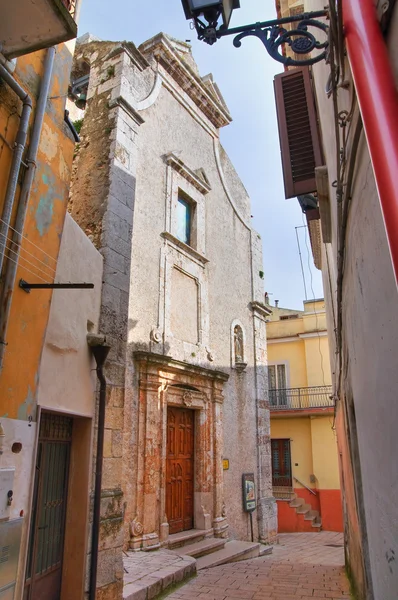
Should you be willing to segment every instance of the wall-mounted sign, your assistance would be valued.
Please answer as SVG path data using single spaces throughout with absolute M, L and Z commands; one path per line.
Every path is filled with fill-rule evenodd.
M 223 470 L 229 470 L 229 459 L 223 459 Z
M 243 503 L 243 507 L 245 512 L 253 512 L 256 508 L 256 502 L 255 481 L 253 473 L 247 473 L 242 475 L 242 481 Z

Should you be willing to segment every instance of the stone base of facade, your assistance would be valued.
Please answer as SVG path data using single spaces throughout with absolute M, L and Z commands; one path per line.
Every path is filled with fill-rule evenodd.
M 136 551 L 144 550 L 151 551 L 160 548 L 160 542 L 159 537 L 157 533 L 152 533 L 148 534 L 144 534 L 140 536 L 136 536 L 131 538 L 129 544 L 130 549 Z
M 213 520 L 213 523 L 214 537 L 221 538 L 227 538 L 228 536 L 228 523 L 226 517 L 220 517 Z
M 277 542 L 278 524 L 277 502 L 273 496 L 268 498 L 261 498 L 258 504 L 257 511 L 257 515 L 259 531 L 259 542 L 266 544 L 271 544 Z

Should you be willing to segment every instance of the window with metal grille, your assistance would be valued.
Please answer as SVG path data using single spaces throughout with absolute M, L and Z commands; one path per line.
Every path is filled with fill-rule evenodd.
M 316 191 L 315 168 L 322 165 L 322 156 L 314 96 L 309 67 L 300 67 L 275 75 L 274 84 L 282 162 L 285 191 L 285 197 L 290 198 Z

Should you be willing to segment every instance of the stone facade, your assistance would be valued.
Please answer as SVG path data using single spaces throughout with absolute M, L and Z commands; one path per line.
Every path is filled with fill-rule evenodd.
M 137 49 L 133 44 L 94 41 L 77 45 L 74 74 L 90 73 L 80 146 L 75 160 L 69 210 L 105 258 L 100 329 L 113 346 L 106 371 L 110 389 L 106 420 L 107 452 L 104 458 L 104 557 L 112 551 L 119 557 L 108 580 L 97 584 L 102 590 L 117 589 L 121 560 L 120 507 L 125 515 L 125 546 L 154 548 L 167 543 L 169 527 L 166 512 L 166 446 L 167 406 L 184 407 L 194 411 L 194 527 L 217 536 L 250 539 L 249 515 L 242 511 L 242 473 L 254 472 L 258 494 L 254 537 L 269 543 L 276 535 L 276 504 L 272 497 L 265 319 L 269 313 L 263 302 L 261 238 L 251 229 L 249 197 L 219 141 L 219 129 L 232 120 L 212 76 L 200 77 L 189 46 L 160 34 Z M 183 243 L 178 234 L 178 199 L 184 197 L 191 207 L 190 244 Z M 112 523 L 114 542 L 107 542 L 105 523 Z M 223 471 L 222 458 L 229 458 L 229 470 Z M 240 336 L 237 353 L 235 335 Z

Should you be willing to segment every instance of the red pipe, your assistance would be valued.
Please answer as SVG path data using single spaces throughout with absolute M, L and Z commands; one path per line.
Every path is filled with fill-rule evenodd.
M 398 282 L 398 96 L 387 48 L 381 30 L 373 0 L 343 0 L 343 19 L 348 55 L 371 158 L 388 239 L 396 282 Z

